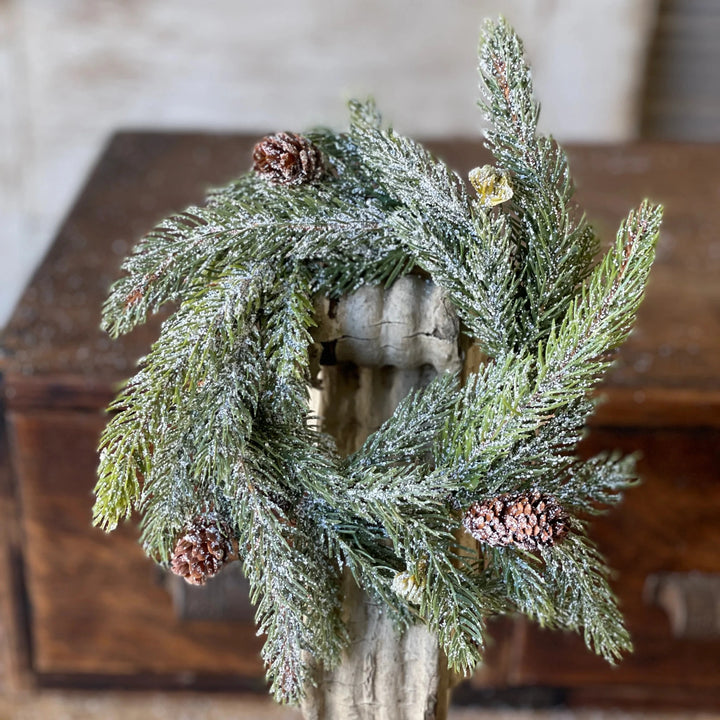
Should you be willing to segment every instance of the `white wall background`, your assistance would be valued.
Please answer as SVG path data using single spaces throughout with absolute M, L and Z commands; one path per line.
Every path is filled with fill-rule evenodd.
M 373 94 L 398 130 L 417 135 L 476 135 L 479 131 L 475 66 L 477 40 L 482 18 L 504 13 L 524 38 L 533 66 L 545 126 L 563 140 L 610 141 L 635 137 L 638 125 L 637 103 L 647 45 L 652 30 L 657 0 L 244 0 L 0 0 L 0 327 L 5 320 L 110 132 L 120 127 L 252 130 L 301 129 L 317 123 L 343 125 L 345 98 Z

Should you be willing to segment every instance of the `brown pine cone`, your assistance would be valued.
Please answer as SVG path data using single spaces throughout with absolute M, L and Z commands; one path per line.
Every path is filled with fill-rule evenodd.
M 324 167 L 321 152 L 310 140 L 298 134 L 286 132 L 281 132 L 265 137 L 255 145 L 253 153 L 253 169 L 272 183 L 291 186 L 309 183 L 319 180 L 324 175 Z
M 567 515 L 553 497 L 536 492 L 505 494 L 483 503 L 474 503 L 465 514 L 463 521 L 464 526 L 476 540 L 492 546 L 503 546 L 514 545 L 527 550 L 550 546 L 564 537 L 568 531 Z
M 195 585 L 203 585 L 207 579 L 217 574 L 224 564 L 233 553 L 232 542 L 228 537 L 225 529 L 213 513 L 196 518 L 177 541 L 172 554 L 171 563 L 172 572 L 182 577 L 189 583 Z

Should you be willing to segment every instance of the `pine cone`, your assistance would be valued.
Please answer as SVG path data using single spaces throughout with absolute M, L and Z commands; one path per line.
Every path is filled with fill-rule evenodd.
M 232 554 L 233 547 L 225 529 L 214 514 L 208 514 L 197 518 L 177 541 L 172 554 L 171 569 L 174 573 L 182 577 L 189 583 L 195 585 L 203 585 L 207 579 L 217 574 L 224 564 Z
M 492 546 L 501 546 L 514 545 L 527 550 L 550 546 L 564 537 L 568 532 L 567 515 L 554 498 L 536 491 L 527 493 L 505 494 L 483 503 L 474 503 L 465 514 L 463 525 L 476 540 Z
M 265 137 L 255 145 L 253 153 L 254 170 L 272 183 L 291 186 L 304 184 L 319 180 L 324 172 L 324 167 L 321 152 L 311 141 L 301 135 L 285 132 L 282 132 Z

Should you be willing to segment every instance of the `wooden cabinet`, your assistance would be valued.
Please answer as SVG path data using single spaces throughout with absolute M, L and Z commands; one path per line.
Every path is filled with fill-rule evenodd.
M 263 671 L 258 656 L 260 642 L 246 612 L 233 620 L 183 619 L 164 576 L 141 554 L 132 523 L 107 536 L 90 526 L 97 440 L 104 422 L 103 409 L 121 379 L 128 376 L 158 331 L 159 318 L 114 344 L 98 330 L 101 303 L 123 257 L 139 237 L 167 213 L 201 201 L 207 187 L 225 182 L 248 167 L 252 138 L 232 135 L 124 133 L 113 138 L 1 337 L 6 460 L 0 478 L 5 559 L 3 605 L 12 623 L 14 660 L 21 673 L 40 684 L 87 685 L 261 687 Z M 642 454 L 643 485 L 629 492 L 623 506 L 596 521 L 594 533 L 618 573 L 615 584 L 637 646 L 635 654 L 613 669 L 585 651 L 578 637 L 541 631 L 514 619 L 496 623 L 496 640 L 485 667 L 460 692 L 471 699 L 493 690 L 540 687 L 571 704 L 592 703 L 717 706 L 720 701 L 720 620 L 711 610 L 718 602 L 717 580 L 720 574 L 720 253 L 716 232 L 720 224 L 720 146 L 646 144 L 642 145 L 571 148 L 570 156 L 579 184 L 578 196 L 604 237 L 611 238 L 627 208 L 647 195 L 666 204 L 667 212 L 656 264 L 639 323 L 603 390 L 607 398 L 596 414 L 583 450 L 619 449 Z M 462 172 L 488 159 L 478 143 L 444 142 L 433 144 L 440 155 Z

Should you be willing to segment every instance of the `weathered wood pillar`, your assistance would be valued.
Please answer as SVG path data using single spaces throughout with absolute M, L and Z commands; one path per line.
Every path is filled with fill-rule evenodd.
M 455 312 L 441 289 L 423 278 L 407 275 L 387 289 L 369 285 L 336 302 L 319 301 L 315 337 L 321 391 L 317 411 L 323 420 L 323 428 L 335 437 L 341 454 L 353 452 L 387 419 L 410 389 L 425 385 L 440 372 L 459 370 L 461 363 L 458 346 L 459 324 Z M 373 602 L 347 574 L 345 578 L 344 614 L 350 635 L 350 644 L 339 667 L 332 671 L 316 667 L 316 687 L 309 687 L 302 709 L 305 720 L 446 720 L 449 697 L 449 675 L 446 659 L 435 638 L 424 626 L 415 626 L 399 637 L 380 605 Z

